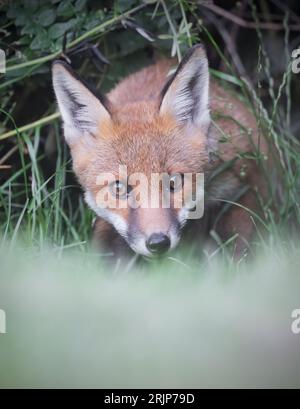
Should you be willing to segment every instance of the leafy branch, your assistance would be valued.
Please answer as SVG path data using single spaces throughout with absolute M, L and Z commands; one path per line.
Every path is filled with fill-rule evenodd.
M 77 38 L 70 42 L 66 44 L 66 49 L 69 49 L 77 45 L 83 41 L 100 33 L 104 31 L 108 27 L 118 22 L 124 18 L 128 17 L 138 11 L 146 7 L 147 3 L 138 6 L 130 10 L 112 18 L 104 22 L 83 34 Z M 56 58 L 61 55 L 61 51 L 57 51 L 42 57 L 21 63 L 6 67 L 6 72 L 10 72 L 16 70 L 34 65 L 39 65 L 52 60 Z

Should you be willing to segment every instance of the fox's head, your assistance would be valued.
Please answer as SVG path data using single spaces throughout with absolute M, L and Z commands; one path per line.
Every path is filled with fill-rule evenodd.
M 210 122 L 209 107 L 209 81 L 208 64 L 205 52 L 201 45 L 193 47 L 187 54 L 175 72 L 162 89 L 140 100 L 135 100 L 134 94 L 130 99 L 131 88 L 127 90 L 129 97 L 125 104 L 115 98 L 111 101 L 103 96 L 96 95 L 70 68 L 66 63 L 58 61 L 53 64 L 53 81 L 55 92 L 63 120 L 65 138 L 71 150 L 74 170 L 85 191 L 86 202 L 100 217 L 111 223 L 132 249 L 137 253 L 148 256 L 166 251 L 175 247 L 179 241 L 181 228 L 185 223 L 191 210 L 191 203 L 181 197 L 184 190 L 184 174 L 202 173 L 208 161 L 207 134 Z M 162 183 L 158 182 L 159 195 L 157 205 L 153 206 L 148 195 L 152 174 L 170 175 L 166 189 Z M 146 177 L 149 185 L 130 177 L 138 172 Z M 170 200 L 169 206 L 163 206 L 164 188 L 168 192 Z M 112 202 L 117 206 L 103 206 L 103 201 Z M 192 186 L 196 185 L 194 178 Z M 137 185 L 140 189 L 137 195 Z

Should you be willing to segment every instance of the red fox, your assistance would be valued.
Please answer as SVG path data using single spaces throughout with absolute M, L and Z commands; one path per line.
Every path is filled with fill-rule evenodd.
M 81 80 L 65 62 L 57 61 L 53 62 L 53 85 L 63 121 L 65 138 L 71 150 L 74 171 L 84 189 L 86 202 L 97 215 L 94 227 L 94 242 L 101 244 L 101 248 L 119 257 L 134 252 L 148 257 L 166 253 L 188 240 L 193 240 L 200 252 L 212 230 L 223 240 L 236 236 L 235 253 L 241 255 L 256 230 L 250 213 L 258 210 L 256 190 L 262 191 L 264 187 L 257 160 L 258 153 L 267 150 L 264 141 L 260 141 L 255 117 L 242 102 L 209 78 L 208 60 L 203 45 L 196 45 L 189 50 L 173 75 L 168 76 L 174 60 L 162 60 L 125 78 L 106 96 L 98 95 Z M 124 206 L 131 199 L 133 186 L 128 183 L 129 175 L 139 172 L 149 178 L 154 173 L 170 175 L 170 193 L 172 202 L 169 208 L 164 208 L 159 200 L 159 206 L 153 207 L 149 205 L 136 207 Z M 175 203 L 184 183 L 180 177 L 185 174 L 204 174 L 204 216 L 197 220 L 189 220 L 190 208 L 184 204 L 176 208 Z M 117 199 L 119 205 L 114 208 L 100 206 L 97 200 L 98 193 L 105 193 L 107 199 L 112 196 Z M 112 175 L 112 179 L 100 185 L 97 180 L 99 174 Z M 120 175 L 120 166 L 126 166 L 127 175 Z

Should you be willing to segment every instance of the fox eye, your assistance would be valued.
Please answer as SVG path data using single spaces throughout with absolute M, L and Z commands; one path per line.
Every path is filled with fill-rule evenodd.
M 169 179 L 169 189 L 171 192 L 175 192 L 180 191 L 183 187 L 183 174 L 177 173 L 178 174 L 171 175 Z
M 109 186 L 111 192 L 113 196 L 117 197 L 115 198 L 126 199 L 131 190 L 131 187 L 121 181 L 117 180 L 117 181 L 112 182 Z

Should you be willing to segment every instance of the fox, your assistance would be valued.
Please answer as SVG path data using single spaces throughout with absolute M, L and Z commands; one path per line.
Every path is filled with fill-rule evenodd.
M 213 237 L 217 237 L 223 242 L 234 241 L 234 255 L 241 256 L 246 254 L 256 229 L 252 214 L 260 211 L 259 194 L 263 196 L 265 189 L 258 157 L 267 157 L 267 146 L 260 134 L 255 114 L 235 95 L 210 76 L 207 54 L 203 44 L 198 44 L 190 48 L 174 72 L 174 59 L 163 58 L 123 79 L 106 95 L 99 94 L 89 85 L 63 60 L 56 60 L 52 65 L 53 86 L 63 125 L 64 138 L 70 149 L 74 172 L 84 192 L 85 201 L 96 215 L 92 241 L 99 251 L 107 252 L 117 259 L 136 254 L 148 258 L 170 254 L 174 249 L 192 243 L 200 254 Z M 128 182 L 131 175 L 138 172 L 150 178 L 153 173 L 169 175 L 170 207 L 164 207 L 160 197 L 158 206 L 152 206 L 148 201 L 139 206 L 125 206 L 132 198 L 133 186 Z M 203 216 L 195 219 L 189 217 L 193 209 L 188 202 L 176 207 L 176 202 L 183 189 L 182 175 L 187 173 L 192 175 L 203 174 Z M 104 206 L 98 201 L 99 193 L 108 200 L 113 196 L 121 206 Z M 105 183 L 99 184 L 97 180 L 99 174 L 109 175 Z M 127 174 L 120 174 L 120 166 L 125 166 Z

